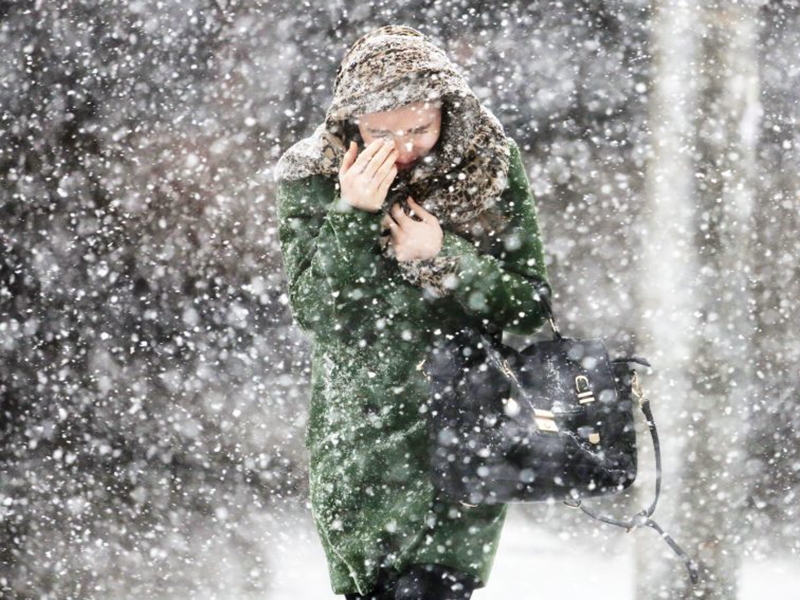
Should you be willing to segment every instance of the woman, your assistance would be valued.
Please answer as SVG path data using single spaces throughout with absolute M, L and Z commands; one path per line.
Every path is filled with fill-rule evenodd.
M 449 503 L 438 497 L 427 474 L 426 383 L 419 366 L 436 337 L 469 323 L 495 330 L 532 334 L 544 319 L 530 281 L 546 276 L 535 210 L 519 151 L 490 112 L 483 107 L 445 54 L 414 29 L 393 26 L 379 29 L 358 40 L 346 54 L 335 80 L 333 99 L 324 123 L 308 138 L 293 146 L 277 164 L 279 229 L 293 317 L 313 339 L 312 397 L 306 441 L 310 456 L 310 490 L 313 516 L 328 560 L 333 591 L 349 598 L 465 599 L 487 582 L 505 515 L 504 506 L 471 506 Z

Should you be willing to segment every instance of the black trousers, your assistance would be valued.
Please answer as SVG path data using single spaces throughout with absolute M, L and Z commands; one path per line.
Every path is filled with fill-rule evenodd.
M 381 571 L 376 588 L 365 595 L 351 594 L 345 594 L 346 600 L 470 600 L 473 591 L 477 586 L 476 580 L 471 576 L 450 568 L 439 565 L 413 565 L 406 571 L 399 574 L 387 571 Z

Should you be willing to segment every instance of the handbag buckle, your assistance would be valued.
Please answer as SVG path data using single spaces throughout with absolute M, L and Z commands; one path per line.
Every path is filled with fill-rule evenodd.
M 575 378 L 575 386 L 579 404 L 587 404 L 595 401 L 595 398 L 589 384 L 589 379 L 584 375 L 580 375 Z
M 642 408 L 646 400 L 643 389 L 639 380 L 637 372 L 634 370 L 632 375 L 631 382 L 631 390 L 637 401 L 640 408 Z
M 555 414 L 551 411 L 540 409 L 534 409 L 534 421 L 537 427 L 541 432 L 552 433 L 558 433 L 559 431 L 558 427 L 555 422 Z

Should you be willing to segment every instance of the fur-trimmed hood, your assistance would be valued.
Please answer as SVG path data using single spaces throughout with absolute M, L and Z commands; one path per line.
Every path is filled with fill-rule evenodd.
M 384 209 L 411 196 L 439 219 L 441 225 L 467 235 L 474 234 L 473 225 L 480 223 L 477 232 L 485 230 L 487 220 L 491 221 L 490 210 L 506 186 L 509 163 L 509 143 L 499 122 L 489 110 L 482 106 L 459 71 L 443 52 L 418 31 L 405 26 L 387 26 L 369 33 L 354 43 L 345 55 L 335 78 L 332 101 L 324 121 L 312 135 L 290 148 L 279 161 L 275 174 L 276 180 L 298 180 L 315 174 L 336 178 L 348 144 L 353 139 L 359 139 L 354 121 L 361 115 L 392 110 L 420 101 L 440 101 L 442 106 L 442 127 L 439 140 L 429 155 L 408 171 L 398 175 L 389 191 Z M 409 280 L 419 282 L 419 263 L 400 263 Z

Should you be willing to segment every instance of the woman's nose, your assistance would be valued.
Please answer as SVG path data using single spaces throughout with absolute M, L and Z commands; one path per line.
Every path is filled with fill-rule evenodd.
M 399 154 L 398 158 L 402 159 L 412 154 L 414 146 L 412 142 L 399 139 L 395 141 L 395 146 Z

